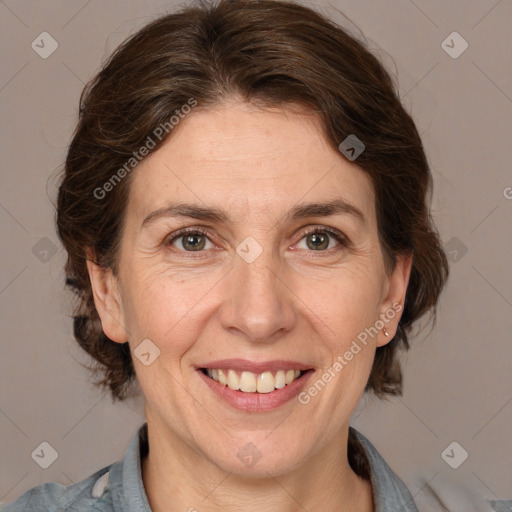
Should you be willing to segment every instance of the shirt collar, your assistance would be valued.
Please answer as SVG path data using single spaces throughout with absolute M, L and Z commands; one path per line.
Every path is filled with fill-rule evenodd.
M 349 435 L 358 441 L 363 451 L 369 465 L 370 471 L 370 477 L 373 490 L 373 496 L 375 507 L 375 512 L 417 512 L 417 508 L 409 491 L 403 482 L 393 471 L 388 465 L 370 441 L 362 434 L 352 427 L 349 427 Z
M 115 482 L 112 487 L 113 503 L 115 512 L 152 512 L 149 503 L 143 484 L 141 461 L 148 451 L 147 432 L 147 425 L 145 422 L 133 437 L 123 460 L 113 466 L 110 471 L 111 475 L 111 481 Z

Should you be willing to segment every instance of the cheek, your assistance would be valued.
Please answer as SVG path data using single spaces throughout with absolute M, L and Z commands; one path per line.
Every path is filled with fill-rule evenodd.
M 202 294 L 190 293 L 190 285 L 182 280 L 162 279 L 153 278 L 132 281 L 126 291 L 129 298 L 126 302 L 127 306 L 124 310 L 130 330 L 130 340 L 131 350 L 135 353 L 134 361 L 137 378 L 148 401 L 156 405 L 162 396 L 169 396 L 168 385 L 175 385 L 174 378 L 181 380 L 181 362 L 199 337 L 202 328 L 195 307 Z M 157 347 L 150 349 L 158 354 L 149 366 L 136 360 L 138 344 L 147 338 Z M 169 399 L 177 404 L 185 398 L 179 393 Z M 182 404 L 183 408 L 189 406 L 186 400 Z
M 322 343 L 324 355 L 322 368 L 318 372 L 316 379 L 306 391 L 312 401 L 317 400 L 317 407 L 327 416 L 334 414 L 342 418 L 355 407 L 363 392 L 370 374 L 375 354 L 375 336 L 377 331 L 372 329 L 379 317 L 379 292 L 380 288 L 375 275 L 370 272 L 364 276 L 355 276 L 340 278 L 332 282 L 328 292 L 326 292 L 317 307 L 321 321 L 317 325 Z M 324 397 L 318 401 L 315 396 Z
M 140 260 L 125 268 L 123 284 L 123 302 L 126 306 L 124 310 L 128 322 L 133 323 L 135 328 L 147 330 L 155 328 L 157 331 L 165 328 L 169 329 L 175 322 L 185 314 L 190 293 L 184 291 L 190 289 L 184 279 L 177 274 L 171 275 L 154 265 L 150 265 L 145 260 Z
M 314 289 L 312 296 L 317 313 L 326 321 L 329 326 L 335 326 L 334 334 L 357 335 L 357 331 L 374 324 L 378 317 L 381 299 L 382 277 L 376 267 L 370 265 L 365 267 L 341 269 L 330 274 L 329 279 L 318 282 Z
M 198 276 L 194 279 L 183 279 L 183 273 L 153 272 L 147 269 L 135 270 L 130 274 L 136 277 L 125 282 L 123 298 L 123 311 L 129 331 L 132 337 L 131 341 L 133 346 L 137 345 L 138 341 L 148 338 L 160 348 L 162 359 L 175 359 L 181 357 L 194 343 L 199 336 L 202 328 L 201 317 L 201 303 L 206 300 L 205 295 L 215 284 L 215 279 L 210 275 Z
M 378 331 L 374 326 L 379 317 L 379 312 L 381 283 L 377 269 L 367 266 L 364 272 L 347 272 L 339 273 L 330 280 L 329 286 L 322 285 L 316 295 L 318 302 L 313 309 L 319 318 L 317 325 L 326 355 L 323 370 L 330 372 L 331 376 L 325 375 L 325 380 L 331 380 L 338 383 L 343 382 L 343 393 L 354 394 L 349 391 L 363 388 L 370 372 L 375 352 L 375 336 Z

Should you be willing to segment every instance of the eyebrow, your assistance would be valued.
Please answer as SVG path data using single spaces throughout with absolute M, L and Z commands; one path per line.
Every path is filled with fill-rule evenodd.
M 229 225 L 234 224 L 227 212 L 221 209 L 186 203 L 176 203 L 156 210 L 147 215 L 143 221 L 141 227 L 143 228 L 162 218 L 179 218 L 186 217 L 206 221 L 223 223 Z M 341 197 L 332 201 L 320 203 L 316 202 L 301 204 L 295 206 L 285 214 L 285 221 L 292 221 L 310 217 L 324 217 L 338 215 L 347 215 L 351 216 L 360 222 L 366 227 L 368 222 L 361 210 Z

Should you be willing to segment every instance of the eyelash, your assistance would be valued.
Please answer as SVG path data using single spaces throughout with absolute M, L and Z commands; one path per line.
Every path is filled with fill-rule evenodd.
M 342 247 L 348 247 L 350 243 L 348 238 L 342 233 L 332 228 L 319 226 L 316 226 L 303 233 L 299 241 L 310 234 L 321 233 L 327 233 L 339 242 Z M 184 228 L 175 233 L 165 240 L 164 244 L 167 248 L 172 245 L 174 241 L 184 236 L 193 234 L 205 236 L 210 239 L 211 235 L 207 229 L 199 227 L 194 227 L 192 228 Z M 184 252 L 191 255 L 191 257 L 202 257 L 205 251 L 189 251 L 174 249 L 176 251 L 182 253 Z M 316 251 L 311 250 L 310 252 L 326 253 L 331 254 L 331 250 L 336 250 L 336 248 L 331 248 L 331 249 Z

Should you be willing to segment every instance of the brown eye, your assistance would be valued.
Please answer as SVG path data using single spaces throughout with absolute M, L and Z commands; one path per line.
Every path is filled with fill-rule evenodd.
M 184 249 L 189 250 L 189 248 L 193 251 L 198 251 L 203 249 L 205 245 L 205 240 L 204 235 L 200 234 L 189 234 L 181 237 L 181 243 Z
M 310 243 L 307 246 L 313 250 L 322 249 L 327 249 L 329 245 L 330 240 L 329 239 L 329 235 L 322 233 L 315 232 L 306 236 Z
M 208 237 L 208 232 L 195 228 L 194 229 L 182 230 L 175 234 L 169 239 L 165 243 L 166 246 L 171 246 L 183 252 L 201 252 L 205 248 L 207 241 L 211 243 Z
M 306 239 L 306 249 L 319 252 L 324 252 L 335 247 L 329 247 L 332 239 L 337 240 L 340 246 L 347 246 L 347 240 L 344 235 L 336 230 L 324 228 L 316 228 L 304 234 L 302 240 Z

